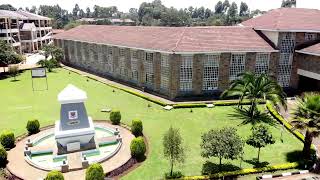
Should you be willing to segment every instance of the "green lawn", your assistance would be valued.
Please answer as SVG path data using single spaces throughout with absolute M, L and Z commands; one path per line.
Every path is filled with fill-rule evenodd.
M 228 126 L 233 126 L 238 128 L 238 133 L 245 139 L 250 133 L 250 126 L 236 126 L 241 122 L 229 116 L 234 107 L 216 107 L 212 109 L 203 108 L 199 109 L 193 109 L 192 114 L 188 108 L 169 111 L 164 111 L 161 106 L 154 104 L 130 94 L 117 90 L 112 93 L 113 88 L 92 80 L 87 81 L 87 78 L 81 76 L 74 73 L 69 73 L 65 70 L 60 69 L 48 74 L 48 78 L 49 90 L 39 91 L 32 91 L 30 71 L 23 72 L 18 78 L 21 81 L 11 82 L 12 78 L 0 80 L 0 130 L 9 129 L 13 131 L 18 135 L 26 132 L 25 128 L 27 120 L 36 118 L 40 121 L 42 126 L 53 124 L 59 117 L 59 104 L 57 101 L 57 95 L 67 84 L 71 83 L 87 92 L 88 98 L 86 105 L 89 115 L 96 119 L 108 119 L 108 114 L 99 112 L 101 109 L 107 107 L 120 109 L 122 114 L 122 122 L 129 124 L 134 117 L 143 120 L 144 132 L 149 141 L 150 153 L 144 163 L 135 170 L 123 178 L 126 179 L 160 179 L 166 171 L 168 171 L 169 165 L 162 155 L 162 135 L 170 126 L 179 127 L 184 140 L 184 144 L 186 151 L 186 164 L 176 167 L 186 175 L 201 175 L 202 164 L 207 160 L 200 157 L 200 148 L 201 134 L 212 128 L 222 128 Z M 272 164 L 288 163 L 286 153 L 302 149 L 302 143 L 287 131 L 284 131 L 283 136 L 284 142 L 280 142 L 281 127 L 276 128 L 272 127 L 271 129 L 277 141 L 275 144 L 262 149 L 260 159 Z M 245 151 L 244 160 L 251 160 L 257 156 L 257 150 L 249 146 L 245 146 Z M 37 78 L 34 82 L 36 89 L 45 88 L 45 81 Z M 243 161 L 242 167 L 252 167 L 252 164 Z M 239 166 L 240 160 L 229 162 L 236 166 Z M 217 163 L 217 159 L 214 158 L 210 160 Z M 147 108 L 150 103 L 151 107 Z

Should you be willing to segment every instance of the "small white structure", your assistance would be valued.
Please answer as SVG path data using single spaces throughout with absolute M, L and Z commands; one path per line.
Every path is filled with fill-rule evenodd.
M 91 118 L 87 116 L 87 113 L 84 104 L 84 102 L 87 98 L 86 92 L 83 91 L 74 86 L 70 84 L 58 94 L 58 100 L 61 104 L 60 115 L 60 120 L 55 122 L 55 138 L 57 142 L 57 145 L 65 149 L 67 152 L 72 151 L 80 150 L 80 148 L 86 146 L 90 143 L 94 141 L 95 130 L 93 122 Z

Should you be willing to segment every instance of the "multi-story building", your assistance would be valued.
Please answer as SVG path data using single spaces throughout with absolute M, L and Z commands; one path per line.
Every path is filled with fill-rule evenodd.
M 240 26 L 198 27 L 141 27 L 119 26 L 106 26 L 84 25 L 59 34 L 54 37 L 56 45 L 64 49 L 65 54 L 64 63 L 87 71 L 132 85 L 139 88 L 143 88 L 171 99 L 189 96 L 213 96 L 218 95 L 229 86 L 230 82 L 238 78 L 240 74 L 246 71 L 251 71 L 257 74 L 266 73 L 273 77 L 286 89 L 298 89 L 300 76 L 312 78 L 319 84 L 320 68 L 318 60 L 310 57 L 310 53 L 318 57 L 320 50 L 316 53 L 311 50 L 319 50 L 319 46 L 302 49 L 318 42 L 317 29 L 320 33 L 320 23 L 315 20 L 300 20 L 304 18 L 309 19 L 320 16 L 320 10 L 296 9 L 287 9 L 283 8 L 268 12 L 267 14 L 245 22 Z M 281 30 L 256 27 L 259 19 L 267 19 L 262 25 L 278 23 L 277 28 L 284 22 L 289 25 Z M 302 60 L 302 58 L 310 60 L 315 65 L 314 69 L 308 69 L 307 60 Z M 283 19 L 278 17 L 290 12 L 294 12 Z M 308 31 L 304 28 L 309 27 L 313 25 Z M 296 23 L 297 27 L 289 26 Z M 311 87 L 311 89 L 319 89 L 318 87 Z M 297 47 L 301 50 L 296 53 Z
M 0 39 L 4 40 L 11 44 L 18 52 L 33 52 L 39 50 L 45 44 L 52 42 L 52 34 L 51 19 L 46 17 L 31 13 L 23 11 L 14 11 L 0 10 Z

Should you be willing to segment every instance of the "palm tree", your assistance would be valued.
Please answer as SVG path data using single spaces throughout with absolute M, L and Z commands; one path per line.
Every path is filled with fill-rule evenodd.
M 293 110 L 294 119 L 296 119 L 291 122 L 293 124 L 295 128 L 306 131 L 305 132 L 305 138 L 303 150 L 303 154 L 305 158 L 309 159 L 311 155 L 311 146 L 313 138 L 318 136 L 320 133 L 320 94 L 314 93 L 305 93 L 303 97 L 301 98 L 297 98 L 297 105 L 296 109 Z
M 246 99 L 250 101 L 250 105 L 248 111 L 248 115 L 252 121 L 254 120 L 257 107 L 258 103 L 262 100 L 267 101 L 267 100 L 274 105 L 282 105 L 286 110 L 286 95 L 283 91 L 282 87 L 275 81 L 271 79 L 268 75 L 264 74 L 256 75 L 250 72 L 246 72 L 241 74 L 239 79 L 233 81 L 228 89 L 223 92 L 221 96 L 222 98 L 229 97 L 239 97 L 239 103 L 238 107 L 242 108 L 241 103 Z

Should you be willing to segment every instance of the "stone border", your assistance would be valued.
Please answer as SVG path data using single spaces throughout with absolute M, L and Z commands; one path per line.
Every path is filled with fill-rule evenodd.
M 271 173 L 270 175 L 268 174 L 260 176 L 258 176 L 257 175 L 256 180 L 267 179 L 282 177 L 291 176 L 300 174 L 304 174 L 309 173 L 309 170 L 301 170 L 303 171 L 288 172 L 283 173 L 279 174 L 272 175 Z

